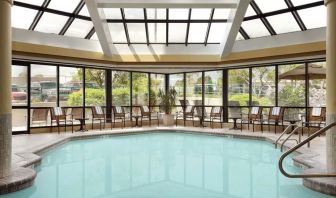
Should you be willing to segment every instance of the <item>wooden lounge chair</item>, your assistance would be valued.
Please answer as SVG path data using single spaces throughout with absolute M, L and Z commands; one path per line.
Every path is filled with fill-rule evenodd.
M 264 119 L 264 122 L 268 125 L 268 129 L 270 132 L 270 125 L 274 125 L 274 131 L 276 134 L 276 130 L 277 126 L 281 125 L 284 131 L 284 123 L 283 119 L 284 115 L 284 108 L 280 107 L 271 107 L 269 111 L 269 113 L 267 119 Z
M 228 111 L 229 115 L 228 118 L 233 120 L 234 124 L 233 122 L 233 128 L 231 129 L 240 129 L 237 126 L 237 121 L 242 119 L 242 109 L 241 109 L 239 101 L 229 101 L 228 104 L 229 108 L 228 106 Z
M 67 114 L 64 112 L 66 112 L 64 108 L 58 107 L 52 107 L 51 110 L 51 132 L 52 130 L 54 121 L 56 124 L 58 129 L 58 133 L 60 133 L 60 126 L 62 126 L 61 123 L 63 123 L 64 128 L 65 126 L 65 132 L 68 123 L 71 123 L 72 131 L 73 134 L 73 122 L 72 118 L 69 119 Z
M 177 120 L 180 118 L 184 120 L 184 126 L 186 126 L 186 122 L 189 118 L 190 119 L 193 121 L 193 127 L 194 125 L 194 111 L 195 107 L 190 105 L 188 105 L 182 113 L 177 112 L 176 115 L 176 127 L 177 125 Z
M 151 122 L 153 118 L 156 119 L 157 119 L 158 127 L 159 125 L 159 116 L 158 112 L 153 112 L 149 107 L 145 105 L 146 106 L 142 106 L 140 107 L 141 113 L 141 125 L 142 127 L 142 122 L 144 118 L 146 118 L 149 120 L 149 124 L 151 127 Z
M 50 109 L 51 108 L 34 108 L 33 110 L 32 108 L 31 125 L 32 126 L 36 125 L 35 124 L 39 126 L 46 126 L 48 123 L 48 116 Z
M 309 132 L 311 127 L 319 129 L 322 128 L 325 124 L 326 112 L 326 108 L 324 107 L 310 107 L 308 111 L 308 117 L 307 117 L 303 115 L 301 118 L 302 122 L 302 126 L 304 126 L 308 127 Z M 302 130 L 302 134 L 303 136 L 303 132 Z
M 103 108 L 100 106 L 93 106 L 95 107 L 91 107 L 92 115 L 92 121 L 91 126 L 92 124 L 92 128 L 93 130 L 94 122 L 95 121 L 99 121 L 100 130 L 102 130 L 102 123 L 105 129 L 106 119 L 106 118 Z
M 255 129 L 254 125 L 258 123 L 259 122 L 262 126 L 262 108 L 258 106 L 253 106 L 255 107 L 250 107 L 249 110 L 248 114 L 242 114 L 241 125 L 242 126 L 244 125 L 242 124 L 247 124 L 248 126 L 248 131 L 249 129 L 249 125 L 252 124 L 253 128 L 253 133 Z M 263 130 L 263 128 L 261 125 L 261 130 Z M 242 127 L 241 128 L 242 131 Z
M 220 120 L 219 121 L 221 124 L 221 128 L 223 128 L 222 115 L 223 111 L 223 107 L 221 106 L 214 106 L 211 108 L 210 117 L 210 124 L 212 129 L 214 125 L 214 121 L 216 120 Z
M 119 119 L 122 121 L 122 128 L 123 128 L 127 125 L 125 124 L 126 122 L 126 114 L 124 108 L 125 107 L 118 106 L 114 106 L 112 107 L 113 111 L 113 129 L 115 126 L 115 122 L 118 118 Z

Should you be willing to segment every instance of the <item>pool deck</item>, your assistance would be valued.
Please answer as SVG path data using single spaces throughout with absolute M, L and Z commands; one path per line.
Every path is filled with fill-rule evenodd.
M 267 131 L 263 133 L 259 132 L 232 130 L 225 128 L 217 128 L 217 129 L 193 127 L 142 127 L 140 128 L 110 129 L 99 131 L 101 130 L 93 130 L 85 132 L 77 132 L 73 133 L 69 132 L 60 134 L 56 133 L 50 133 L 23 135 L 17 135 L 13 136 L 12 147 L 12 170 L 16 173 L 15 177 L 0 179 L 0 194 L 2 194 L 22 189 L 32 184 L 37 174 L 31 168 L 41 162 L 41 158 L 39 155 L 44 151 L 71 140 L 103 136 L 118 135 L 137 134 L 159 130 L 166 131 L 175 131 L 179 132 L 204 134 L 208 135 L 231 136 L 239 138 L 256 139 L 265 140 L 274 144 L 280 133 L 275 134 Z M 298 155 L 295 155 L 294 160 L 298 164 L 304 167 L 318 169 L 318 170 L 325 169 L 326 159 L 326 140 L 324 135 L 313 140 L 310 147 L 304 146 L 298 150 Z M 331 192 L 330 190 L 324 193 L 332 194 L 336 192 L 336 179 L 332 178 L 328 179 L 314 179 L 304 180 L 304 185 L 310 188 L 320 191 L 326 191 L 325 189 L 321 189 L 321 181 L 327 184 L 327 189 L 333 188 Z M 285 148 L 290 148 L 294 146 L 294 141 L 290 141 L 285 144 Z M 13 189 L 8 189 L 10 181 L 12 183 Z M 1 190 L 2 187 L 6 187 L 7 191 Z M 306 139 L 306 135 L 301 138 Z M 297 135 L 292 138 L 298 138 Z M 27 178 L 23 176 L 27 174 Z M 23 179 L 26 183 L 22 182 Z

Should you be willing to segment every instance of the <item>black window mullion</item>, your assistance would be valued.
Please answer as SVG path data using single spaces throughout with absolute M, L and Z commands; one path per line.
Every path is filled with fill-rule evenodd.
M 187 46 L 188 45 L 189 31 L 190 27 L 190 23 L 192 10 L 191 7 L 189 10 L 188 19 L 186 32 L 185 45 Z
M 126 38 L 128 46 L 129 44 L 130 46 L 130 41 L 128 29 L 127 24 L 125 19 L 125 15 L 124 10 L 123 8 L 120 8 L 122 19 L 124 27 Z
M 166 12 L 166 46 L 168 46 L 169 42 L 169 21 L 168 23 L 169 19 L 169 10 L 167 7 Z
M 64 35 L 70 26 L 78 15 L 80 11 L 81 11 L 85 4 L 83 0 L 81 0 L 77 6 L 72 14 L 73 14 L 73 16 L 69 18 L 59 33 L 59 35 Z
M 260 17 L 260 18 L 262 22 L 265 26 L 271 35 L 276 35 L 276 32 L 275 31 L 268 21 L 265 17 L 262 16 L 264 14 L 262 12 L 256 3 L 254 2 L 256 1 L 252 1 L 250 4 L 251 6 L 258 15 L 260 15 L 263 17 Z
M 149 46 L 149 33 L 148 28 L 147 15 L 147 11 L 145 7 L 143 10 L 144 14 L 145 26 L 146 34 L 146 38 L 147 46 Z
M 211 27 L 211 23 L 212 25 L 211 20 L 212 22 L 214 14 L 215 10 L 214 7 L 211 11 L 210 18 L 209 19 L 210 21 L 208 23 L 207 30 L 204 42 L 204 45 L 207 46 L 208 42 L 209 35 Z
M 95 30 L 93 26 L 92 28 L 89 32 L 85 37 L 85 39 L 91 39 L 92 35 L 93 36 L 95 32 Z
M 297 23 L 302 31 L 308 30 L 307 29 L 304 23 L 296 10 L 292 10 L 291 12 Z M 292 0 L 285 0 L 285 2 L 287 5 L 289 9 L 293 8 L 294 6 L 292 2 L 290 1 Z
M 247 34 L 245 30 L 241 27 L 240 26 L 239 32 L 244 38 L 246 40 L 250 39 L 249 35 Z
M 29 30 L 34 30 L 36 27 L 42 16 L 44 12 L 45 8 L 47 8 L 49 4 L 52 1 L 50 0 L 44 0 L 44 1 L 42 5 L 42 9 L 38 11 L 38 12 L 35 17 L 32 23 L 29 28 Z

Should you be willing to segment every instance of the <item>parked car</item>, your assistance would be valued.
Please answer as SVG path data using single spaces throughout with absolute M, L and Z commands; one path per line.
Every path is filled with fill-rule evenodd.
M 21 90 L 19 86 L 15 84 L 12 84 L 12 102 L 15 103 L 21 102 L 27 100 L 27 93 L 22 91 Z
M 79 91 L 83 86 L 82 87 L 82 82 L 74 81 L 76 82 L 70 82 L 66 83 L 66 87 L 71 89 L 73 91 Z M 96 83 L 92 82 L 86 82 L 85 85 L 86 88 L 98 89 L 99 87 Z
M 57 83 L 52 81 L 42 81 L 38 84 L 40 84 L 41 90 L 41 100 L 45 102 L 55 102 L 57 98 Z M 67 100 L 68 97 L 71 93 L 71 89 L 65 87 L 61 85 L 60 84 L 59 91 L 59 99 L 62 100 Z

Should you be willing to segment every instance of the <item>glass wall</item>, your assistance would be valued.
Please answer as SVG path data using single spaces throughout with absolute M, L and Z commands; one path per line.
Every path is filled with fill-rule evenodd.
M 59 72 L 59 84 L 60 84 L 59 89 L 60 95 L 59 93 L 60 106 L 83 106 L 83 69 L 81 68 L 65 67 L 60 67 Z
M 31 94 L 31 106 L 34 107 L 52 107 L 57 105 L 57 68 L 56 66 L 42 65 L 32 64 L 31 67 L 31 80 L 30 78 L 31 84 L 30 88 Z
M 171 88 L 175 88 L 175 89 L 177 93 L 176 105 L 178 106 L 182 105 L 180 104 L 180 100 L 184 100 L 184 75 L 182 74 L 172 74 L 170 75 L 169 76 L 169 87 Z
M 150 104 L 151 102 L 150 106 L 158 106 L 159 104 L 158 98 L 158 94 L 159 90 L 165 91 L 165 75 L 163 74 L 150 74 Z
M 129 106 L 130 104 L 130 74 L 129 72 L 119 71 L 112 71 L 112 105 L 125 106 Z
M 325 76 L 326 70 L 326 62 L 317 62 L 313 63 L 309 63 L 308 65 L 309 87 L 309 106 L 318 107 L 322 106 L 326 106 L 326 74 Z
M 186 100 L 189 101 L 189 104 L 194 105 L 202 105 L 202 72 L 198 72 L 196 73 L 187 73 L 186 76 Z
M 148 75 L 149 74 L 145 73 L 132 72 L 132 105 L 134 106 L 149 105 L 149 99 L 148 80 Z
M 204 105 L 207 106 L 209 105 L 210 106 L 216 105 L 221 106 L 223 101 L 223 71 L 221 70 L 217 70 L 219 71 L 215 71 L 205 72 L 204 77 L 204 89 L 205 87 L 204 94 Z
M 253 104 L 258 104 L 261 106 L 272 106 L 276 104 L 275 101 L 275 91 L 276 93 L 275 84 L 275 67 L 270 66 L 268 67 L 256 67 L 252 68 L 252 98 Z
M 103 106 L 106 104 L 105 99 L 105 70 L 93 69 L 85 69 L 85 106 Z
M 278 101 L 280 106 L 296 107 L 304 107 L 305 105 L 305 64 L 291 64 L 287 65 L 280 65 L 279 68 L 278 97 Z M 301 77 L 295 72 L 295 74 L 294 71 L 298 71 L 302 72 Z M 295 75 L 292 74 L 294 73 Z
M 249 100 L 249 69 L 233 69 L 228 71 L 228 98 L 229 104 L 230 106 L 230 101 L 238 101 L 241 106 L 248 106 Z

